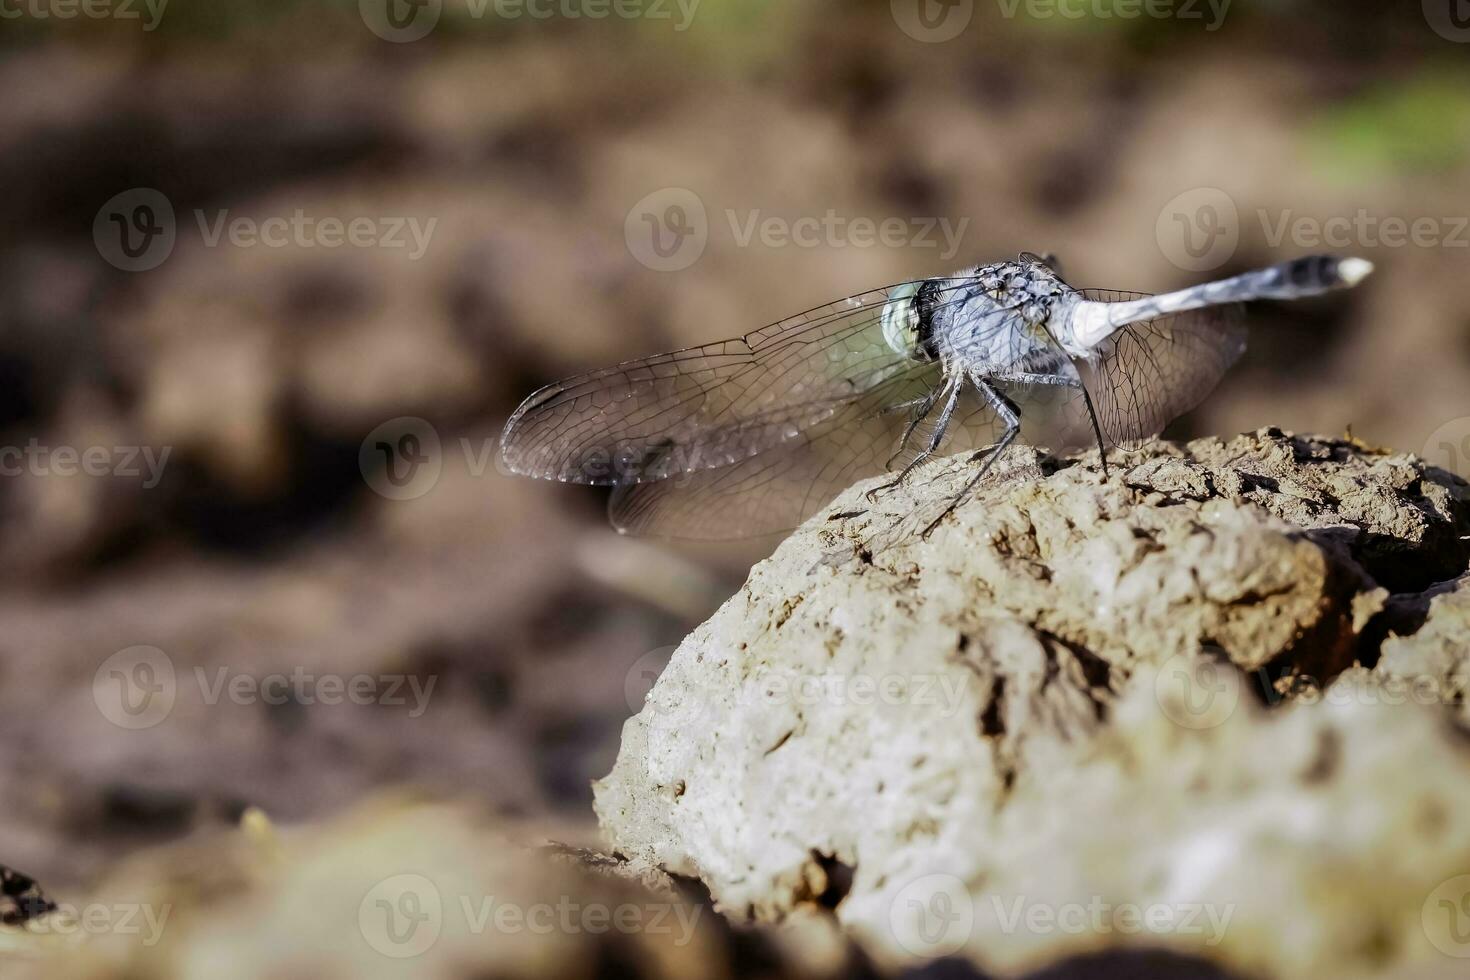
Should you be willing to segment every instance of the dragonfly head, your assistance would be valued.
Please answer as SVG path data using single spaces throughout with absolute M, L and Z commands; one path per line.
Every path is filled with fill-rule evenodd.
M 912 282 L 895 287 L 890 293 L 881 315 L 881 326 L 884 339 L 891 349 L 908 359 L 928 360 L 921 335 L 918 296 L 922 283 Z

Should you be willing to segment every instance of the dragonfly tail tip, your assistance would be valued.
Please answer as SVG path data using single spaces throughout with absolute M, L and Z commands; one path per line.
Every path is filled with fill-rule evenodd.
M 1370 260 L 1354 257 L 1350 257 L 1340 261 L 1338 267 L 1338 273 L 1343 282 L 1350 287 L 1356 285 L 1374 271 L 1374 265 Z

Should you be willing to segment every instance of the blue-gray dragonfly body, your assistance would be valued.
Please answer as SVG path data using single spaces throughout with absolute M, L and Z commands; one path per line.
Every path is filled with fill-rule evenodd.
M 502 462 L 510 471 L 539 478 L 613 486 L 609 516 L 619 530 L 699 538 L 745 536 L 792 528 L 857 479 L 892 469 L 895 486 L 936 453 L 991 447 L 972 479 L 944 513 L 952 511 L 1022 431 L 1023 414 L 1040 420 L 1039 438 L 1075 445 L 1083 434 L 1105 449 L 1154 437 L 1171 420 L 1199 403 L 1245 348 L 1238 304 L 1252 299 L 1295 299 L 1357 284 L 1373 269 L 1366 260 L 1312 256 L 1160 296 L 1072 288 L 1049 260 L 1026 253 L 1017 259 L 848 297 L 733 340 L 637 360 L 549 385 L 528 398 L 508 420 L 501 442 Z

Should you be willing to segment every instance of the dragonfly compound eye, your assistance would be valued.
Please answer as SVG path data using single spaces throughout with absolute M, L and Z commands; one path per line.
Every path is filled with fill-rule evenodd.
M 884 340 L 892 350 L 907 358 L 924 359 L 919 333 L 919 317 L 916 300 L 921 283 L 906 283 L 893 289 L 881 314 L 881 323 Z

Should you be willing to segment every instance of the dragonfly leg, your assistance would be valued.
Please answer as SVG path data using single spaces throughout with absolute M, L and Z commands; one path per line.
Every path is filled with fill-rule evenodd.
M 1103 477 L 1105 481 L 1110 479 L 1108 470 L 1107 451 L 1101 430 L 1096 410 L 1086 387 L 1079 382 L 1078 386 L 1081 388 L 1090 423 L 1094 432 L 1098 447 Z
M 1079 377 L 1057 374 L 1018 373 L 1006 375 L 1002 380 L 1036 384 L 1054 385 L 1077 389 L 1081 391 L 1091 427 L 1094 433 L 1099 452 L 1102 472 L 1105 480 L 1109 479 L 1107 451 L 1096 410 L 1087 387 Z
M 925 395 L 914 399 L 885 406 L 879 409 L 877 415 L 886 416 L 908 409 L 918 409 L 921 418 L 937 400 L 939 388 Z
M 921 398 L 885 411 L 895 411 L 905 407 L 913 407 L 917 409 L 905 430 L 898 448 L 885 464 L 885 468 L 890 469 L 895 461 L 902 455 L 912 434 L 932 410 L 938 399 L 942 389 L 936 388 Z
M 995 389 L 984 379 L 976 377 L 974 381 L 1007 427 L 1000 440 L 985 459 L 979 470 L 950 501 L 941 514 L 928 524 L 921 533 L 921 537 L 927 538 L 942 521 L 958 507 L 1015 439 L 1020 429 L 1020 418 L 1019 411 L 1013 402 Z
M 901 486 L 911 472 L 934 454 L 940 446 L 956 407 L 963 383 L 962 376 L 948 383 L 944 390 L 946 401 L 929 442 L 925 449 L 906 465 L 894 480 L 868 491 L 866 495 L 869 501 L 874 501 L 877 494 Z M 921 417 L 910 424 L 910 432 L 906 432 L 904 438 L 906 442 L 912 430 L 922 419 Z

